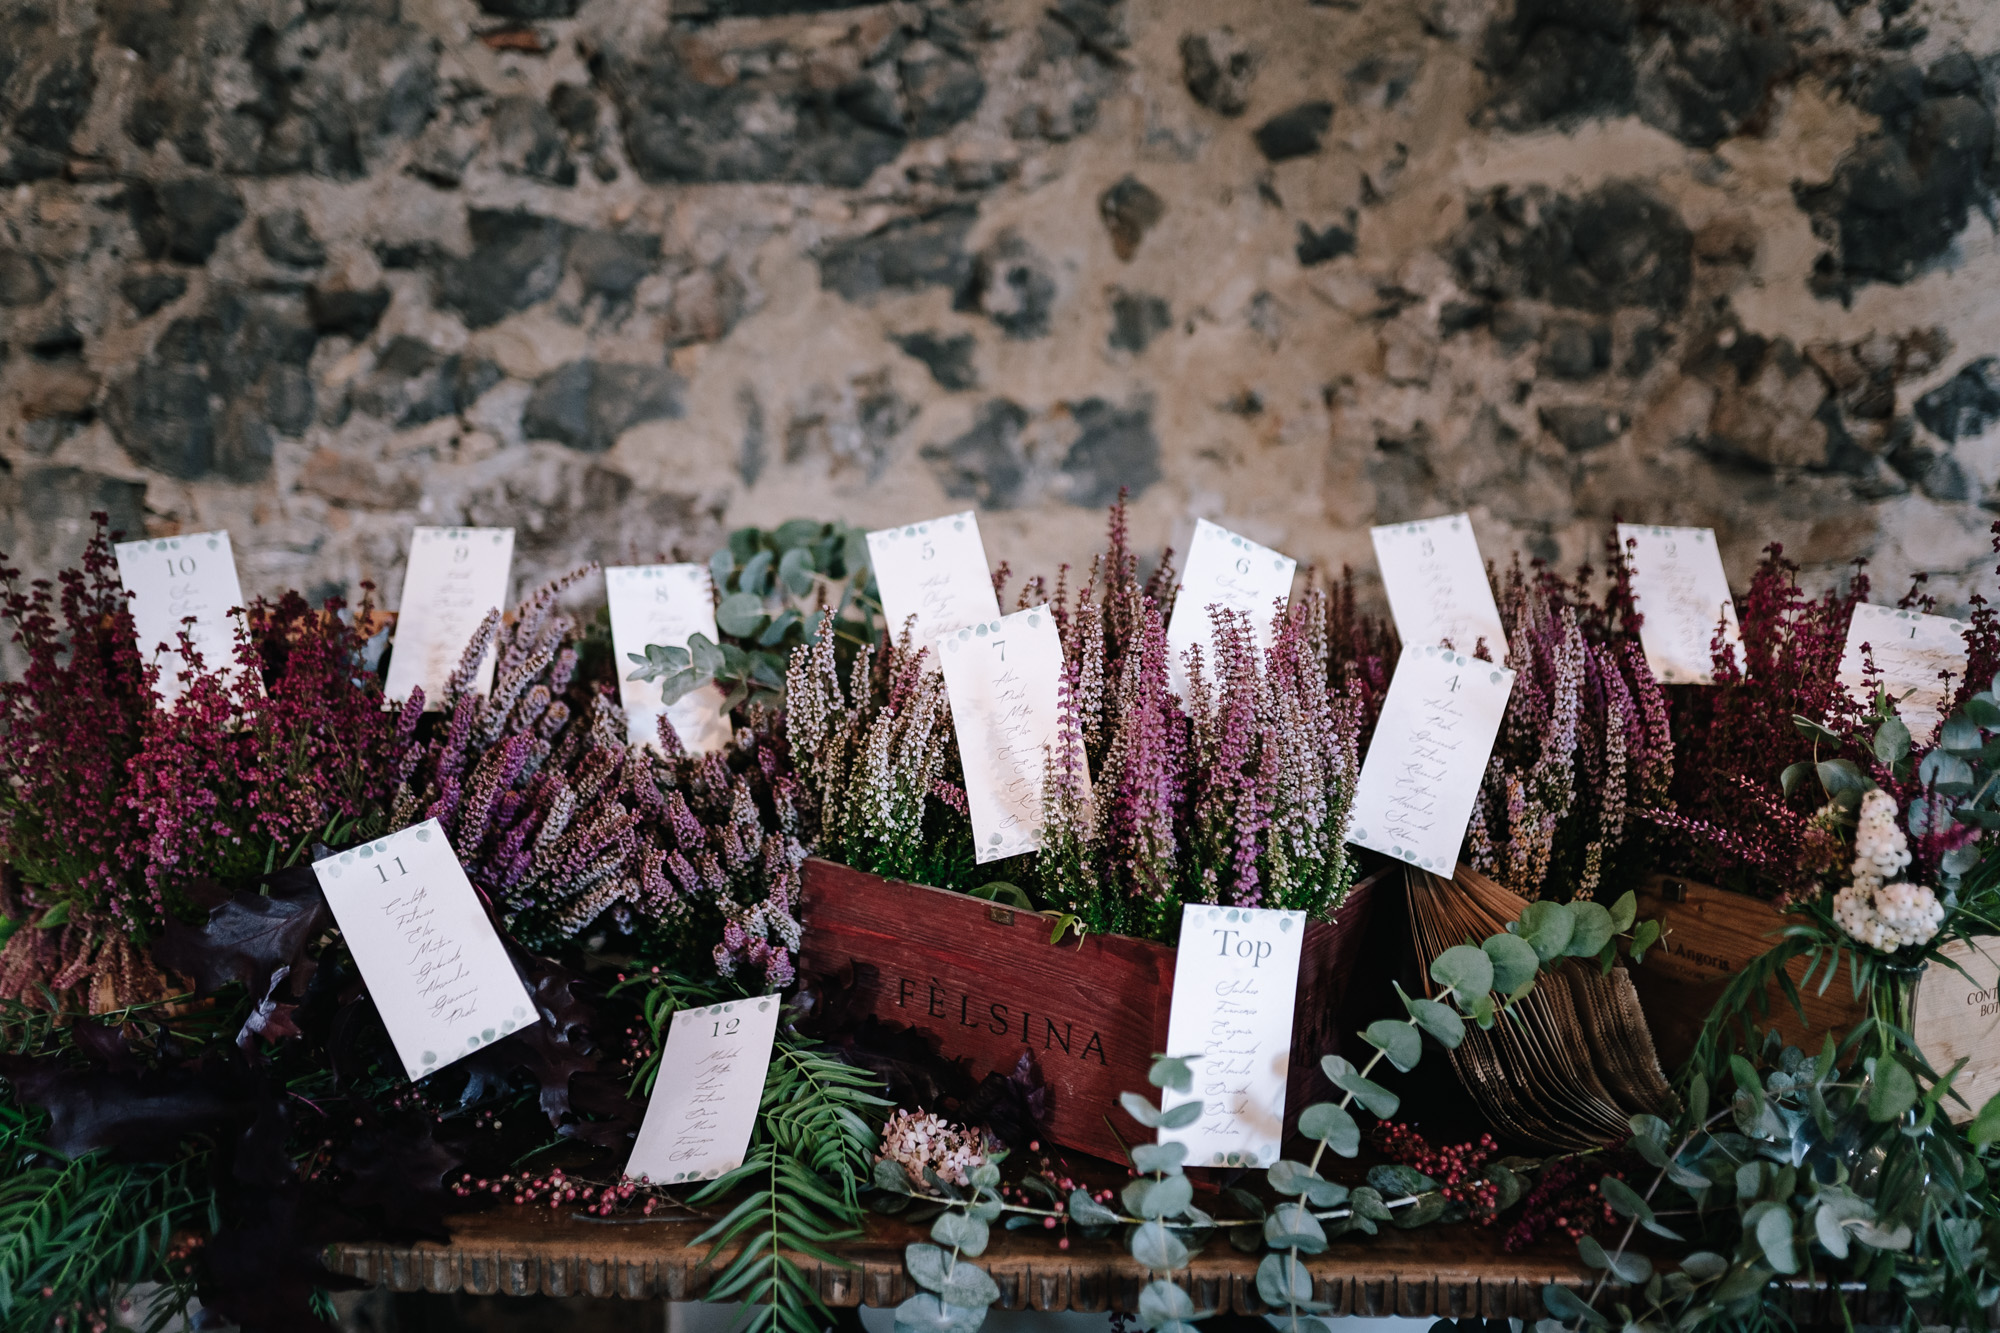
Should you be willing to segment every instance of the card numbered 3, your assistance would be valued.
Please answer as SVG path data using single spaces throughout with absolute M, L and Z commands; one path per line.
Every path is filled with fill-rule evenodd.
M 434 819 L 314 862 L 314 872 L 410 1079 L 420 1079 L 540 1019 L 535 1007 L 439 823 Z

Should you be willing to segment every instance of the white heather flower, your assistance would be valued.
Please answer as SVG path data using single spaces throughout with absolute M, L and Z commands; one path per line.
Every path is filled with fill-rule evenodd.
M 1836 921 L 1856 941 L 1888 953 L 1905 946 L 1926 944 L 1935 936 L 1946 912 L 1932 890 L 1927 887 L 1903 882 L 1870 889 L 1858 883 L 1842 890 L 1834 897 L 1833 910 Z

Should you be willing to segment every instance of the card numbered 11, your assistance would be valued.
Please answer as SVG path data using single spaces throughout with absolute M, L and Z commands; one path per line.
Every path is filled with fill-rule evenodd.
M 1438 647 L 1405 644 L 1358 779 L 1348 840 L 1445 878 L 1453 874 L 1513 683 L 1513 672 L 1497 665 Z
M 243 599 L 228 532 L 216 531 L 116 544 L 115 552 L 121 583 L 132 596 L 129 603 L 141 656 L 151 658 L 157 650 L 159 669 L 154 691 L 164 703 L 172 704 L 185 690 L 190 665 L 178 648 L 184 628 L 207 673 L 228 674 L 236 670 L 235 635 Z
M 1001 616 L 975 514 L 969 511 L 920 523 L 868 532 L 866 540 L 889 635 L 897 639 L 913 617 L 916 646 L 928 646 L 944 635 Z
M 743 1164 L 764 1088 L 782 997 L 768 994 L 674 1013 L 659 1063 L 659 1073 L 624 1174 L 660 1185 L 714 1179 Z
M 314 872 L 410 1079 L 417 1080 L 539 1020 L 535 1007 L 439 823 L 434 819 L 314 862 Z

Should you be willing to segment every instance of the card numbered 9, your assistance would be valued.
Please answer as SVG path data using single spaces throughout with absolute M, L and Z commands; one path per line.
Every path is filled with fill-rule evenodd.
M 417 1080 L 539 1020 L 535 1007 L 439 823 L 434 819 L 314 862 L 315 874 L 410 1079 Z

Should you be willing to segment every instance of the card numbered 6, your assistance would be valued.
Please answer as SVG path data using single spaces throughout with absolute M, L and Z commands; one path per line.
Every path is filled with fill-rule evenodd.
M 539 1020 L 539 1015 L 439 823 L 434 819 L 314 862 L 314 871 L 409 1077 L 415 1081 Z

